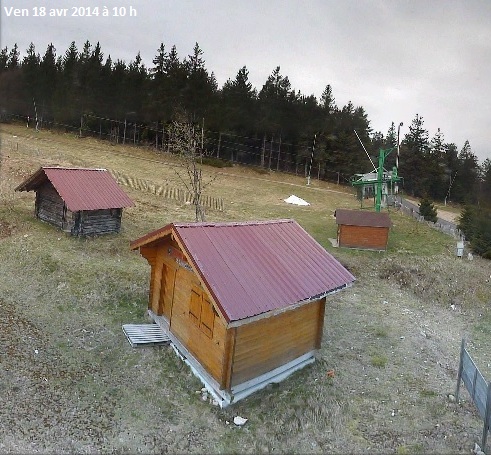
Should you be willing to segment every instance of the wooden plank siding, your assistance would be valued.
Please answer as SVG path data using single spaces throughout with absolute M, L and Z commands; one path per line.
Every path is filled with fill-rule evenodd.
M 162 276 L 162 272 L 164 267 L 164 263 L 163 259 L 165 254 L 164 248 L 161 248 L 156 251 L 155 262 L 152 267 L 152 271 L 151 274 L 152 278 L 152 282 L 150 298 L 149 305 L 150 309 L 157 315 L 163 315 L 159 310 L 159 304 L 161 292 Z
M 37 217 L 42 220 L 61 228 L 63 228 L 63 217 L 65 204 L 61 197 L 58 194 L 52 184 L 48 182 L 44 185 L 36 192 L 35 211 Z
M 235 353 L 235 345 L 237 329 L 236 328 L 232 328 L 227 330 L 226 337 L 226 342 L 224 350 L 224 358 L 222 372 L 222 379 L 221 388 L 226 390 L 230 390 L 231 388 L 232 372 L 233 360 Z
M 77 212 L 75 225 L 72 231 L 74 235 L 96 235 L 110 233 L 116 233 L 120 231 L 121 223 L 122 209 L 102 209 L 98 210 L 84 211 Z
M 139 250 L 151 266 L 151 273 L 149 307 L 155 314 L 163 316 L 168 320 L 170 332 L 180 341 L 218 383 L 225 386 L 227 372 L 228 356 L 225 351 L 227 343 L 227 333 L 225 323 L 214 310 L 206 312 L 204 316 L 204 325 L 195 324 L 197 310 L 190 313 L 193 292 L 211 303 L 197 276 L 189 267 L 177 249 L 177 243 L 169 241 L 163 241 L 150 246 L 144 246 Z
M 324 323 L 325 315 L 326 302 L 326 298 L 323 298 L 318 308 L 319 314 L 318 312 L 317 321 L 317 332 L 315 346 L 316 349 L 320 349 L 321 347 L 323 332 Z
M 226 337 L 226 326 L 215 311 L 211 334 L 203 329 L 193 321 L 193 316 L 190 315 L 190 308 L 191 298 L 193 290 L 199 288 L 201 292 L 205 292 L 201 287 L 199 282 L 193 272 L 181 267 L 177 270 L 176 274 L 172 312 L 170 323 L 170 330 L 187 348 L 200 362 L 203 366 L 216 381 L 221 384 L 224 382 L 222 377 L 224 368 Z
M 308 352 L 317 348 L 319 337 L 323 327 L 323 323 L 319 323 L 318 316 L 324 310 L 320 308 L 325 305 L 325 299 L 322 299 L 270 318 L 262 319 L 256 322 L 238 327 L 235 342 L 235 352 L 233 358 L 231 386 L 237 385 L 274 369 Z
M 338 225 L 338 241 L 340 247 L 372 249 L 381 249 L 385 250 L 387 248 L 389 229 L 385 227 L 359 226 L 344 225 Z

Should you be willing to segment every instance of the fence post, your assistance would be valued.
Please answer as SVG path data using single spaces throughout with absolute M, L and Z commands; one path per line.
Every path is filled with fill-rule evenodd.
M 484 423 L 482 442 L 481 447 L 482 447 L 482 451 L 485 451 L 486 444 L 487 440 L 487 436 L 488 432 L 491 428 L 491 383 L 489 383 L 488 386 L 487 394 L 486 409 Z
M 465 348 L 465 339 L 463 338 L 461 343 L 460 358 L 459 364 L 458 375 L 456 390 L 455 394 L 456 402 L 457 404 L 459 401 L 460 384 L 462 379 L 463 364 L 463 360 Z

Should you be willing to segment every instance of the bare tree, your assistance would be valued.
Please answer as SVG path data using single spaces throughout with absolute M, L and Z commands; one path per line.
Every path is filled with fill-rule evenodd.
M 204 151 L 203 150 L 203 130 L 190 122 L 184 113 L 179 113 L 172 125 L 171 140 L 170 149 L 178 154 L 182 161 L 182 166 L 186 172 L 182 173 L 177 171 L 178 176 L 183 183 L 187 191 L 192 194 L 192 203 L 195 207 L 195 213 L 196 221 L 205 221 L 205 211 L 202 202 L 203 190 L 216 179 L 216 176 L 212 177 L 208 182 L 204 182 L 202 168 Z

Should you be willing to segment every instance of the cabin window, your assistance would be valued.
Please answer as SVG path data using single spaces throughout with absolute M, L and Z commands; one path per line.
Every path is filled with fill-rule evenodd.
M 213 337 L 213 332 L 215 313 L 212 304 L 205 294 L 200 289 L 192 289 L 189 310 L 189 316 L 193 324 L 197 326 L 204 334 L 211 338 Z

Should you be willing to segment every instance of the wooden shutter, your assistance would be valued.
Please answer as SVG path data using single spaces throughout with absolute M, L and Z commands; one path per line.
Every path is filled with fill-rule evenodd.
M 198 326 L 200 325 L 201 309 L 201 294 L 196 291 L 192 288 L 191 295 L 189 311 L 189 315 L 194 324 Z
M 211 302 L 204 295 L 201 308 L 201 322 L 200 327 L 205 334 L 211 338 L 213 336 L 214 314 L 213 308 Z

